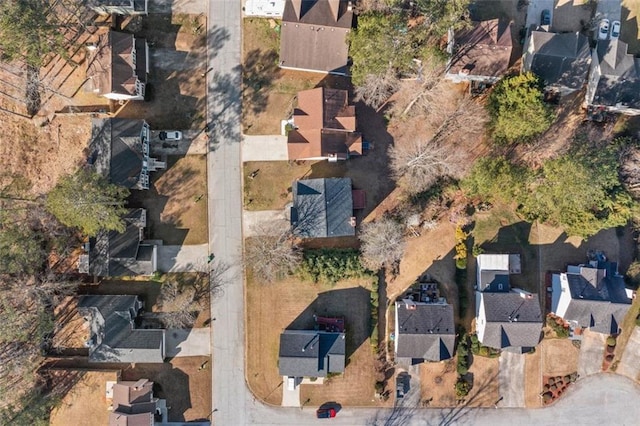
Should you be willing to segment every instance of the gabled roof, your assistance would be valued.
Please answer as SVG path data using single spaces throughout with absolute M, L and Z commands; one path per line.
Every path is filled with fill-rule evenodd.
M 563 317 L 566 321 L 575 321 L 582 327 L 587 327 L 594 331 L 607 334 L 616 334 L 631 304 L 631 300 L 626 295 L 624 279 L 617 272 L 617 265 L 613 262 L 599 262 L 593 265 L 568 266 L 566 277 L 571 297 L 569 304 Z
M 164 330 L 154 329 L 134 329 L 134 321 L 142 305 L 137 296 L 111 295 L 86 295 L 79 298 L 78 309 L 82 315 L 90 314 L 90 322 L 93 345 L 89 351 L 89 361 L 96 362 L 124 362 L 128 363 L 143 362 L 163 362 L 164 356 Z
M 145 83 L 147 79 L 146 72 L 146 43 L 144 39 L 136 38 L 131 34 L 112 31 L 100 35 L 97 47 L 90 60 L 87 70 L 87 77 L 93 79 L 94 83 L 100 94 L 136 95 L 136 80 Z M 136 59 L 134 64 L 134 46 Z
M 345 371 L 345 333 L 303 330 L 285 330 L 280 336 L 279 365 L 279 372 L 281 376 L 302 377 L 324 377 L 329 373 L 340 373 Z
M 454 352 L 455 334 L 455 326 L 452 306 L 448 304 L 434 304 L 414 303 L 408 308 L 404 302 L 396 302 L 396 309 L 398 322 L 397 327 L 398 332 L 395 338 L 397 342 L 397 357 L 402 358 L 422 359 L 430 361 L 438 361 L 451 358 Z
M 280 65 L 286 68 L 295 68 L 314 71 L 347 74 L 348 48 L 346 37 L 352 26 L 353 14 L 348 0 L 287 0 L 283 12 L 281 32 Z
M 287 145 L 289 159 L 297 159 L 327 157 L 331 154 L 341 154 L 345 156 L 352 154 L 362 154 L 362 135 L 356 131 L 356 117 L 355 106 L 349 105 L 348 91 L 321 87 L 299 92 L 297 98 L 297 106 L 294 110 L 293 119 L 296 129 L 289 132 Z
M 353 203 L 351 183 L 350 178 L 325 178 L 321 179 L 309 179 L 296 181 L 293 185 L 293 206 L 291 212 L 291 220 L 295 234 L 304 238 L 314 238 L 348 236 L 355 236 L 355 228 L 350 221 L 353 216 Z
M 614 106 L 621 104 L 631 108 L 640 108 L 640 60 L 627 53 L 628 45 L 617 38 L 613 40 L 599 41 L 596 51 L 600 70 L 600 77 L 597 84 L 592 104 L 599 105 Z
M 122 234 L 115 231 L 100 231 L 96 237 L 90 240 L 89 267 L 89 274 L 99 276 L 150 275 L 155 272 L 153 258 L 155 248 L 151 245 L 143 244 L 143 231 L 146 226 L 146 209 L 130 209 L 123 218 L 126 226 L 125 230 Z
M 149 163 L 148 140 L 142 136 L 148 132 L 148 124 L 143 120 L 111 118 L 107 119 L 92 119 L 92 139 L 90 144 L 91 158 L 95 171 L 108 178 L 112 183 L 132 189 L 144 189 L 148 187 L 148 179 L 149 171 L 145 166 L 145 162 Z
M 486 21 L 474 21 L 471 28 L 459 31 L 454 34 L 454 51 L 450 60 L 448 74 L 461 74 L 475 76 L 500 77 L 508 70 L 512 48 L 512 44 L 510 22 L 494 19 Z
M 145 379 L 137 381 L 121 381 L 113 385 L 113 395 L 112 400 L 114 411 L 129 414 L 154 413 L 156 408 L 156 401 L 153 397 L 153 383 Z
M 578 32 L 572 33 L 553 33 L 542 31 L 532 31 L 529 40 L 528 53 L 525 53 L 524 70 L 532 72 L 540 77 L 546 85 L 558 85 L 573 89 L 580 89 L 584 84 L 588 73 L 591 56 L 588 38 Z
M 490 293 L 482 292 L 481 297 L 481 302 L 484 306 L 486 318 L 486 324 L 482 341 L 483 345 L 499 349 L 503 349 L 511 347 L 522 348 L 535 347 L 539 341 L 543 318 L 537 294 L 523 294 L 515 292 L 505 293 Z

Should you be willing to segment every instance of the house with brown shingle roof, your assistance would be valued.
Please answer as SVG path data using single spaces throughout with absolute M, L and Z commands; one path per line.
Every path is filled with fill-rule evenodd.
M 347 0 L 287 0 L 283 11 L 281 30 L 280 63 L 281 68 L 293 69 L 342 75 L 348 75 L 348 49 L 347 36 L 351 30 L 353 19 L 352 2 Z
M 362 155 L 362 136 L 357 130 L 355 106 L 349 104 L 348 91 L 344 90 L 323 88 L 323 87 L 299 92 L 297 98 L 297 105 L 293 113 L 293 129 L 289 131 L 287 144 L 289 160 L 321 160 L 326 159 L 330 161 L 345 160 L 352 156 Z
M 495 19 L 486 21 L 474 21 L 472 27 L 455 32 L 449 30 L 447 50 L 450 56 L 445 77 L 447 79 L 457 83 L 467 81 L 473 81 L 487 83 L 495 83 L 503 76 L 509 67 L 512 49 L 511 23 L 503 20 Z
M 106 98 L 116 100 L 144 100 L 147 75 L 149 71 L 148 46 L 146 40 L 130 34 L 114 31 L 110 31 L 100 35 L 97 45 L 91 47 L 87 71 L 87 78 L 91 83 L 95 93 Z

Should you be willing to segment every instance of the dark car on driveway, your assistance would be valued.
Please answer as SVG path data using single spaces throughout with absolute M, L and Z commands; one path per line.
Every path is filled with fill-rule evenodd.
M 334 418 L 336 415 L 336 410 L 333 408 L 321 408 L 317 410 L 316 415 L 317 413 L 317 418 Z

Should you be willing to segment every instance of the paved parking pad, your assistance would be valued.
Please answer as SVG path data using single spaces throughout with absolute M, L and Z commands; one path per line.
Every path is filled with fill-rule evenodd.
M 606 337 L 604 334 L 592 332 L 590 330 L 586 330 L 583 334 L 578 362 L 578 373 L 580 377 L 585 377 L 589 375 L 595 374 L 601 371 L 605 347 L 605 341 Z
M 499 363 L 499 389 L 501 400 L 499 404 L 502 407 L 525 407 L 524 388 L 524 382 L 525 360 L 526 354 L 521 354 L 505 351 L 500 354 Z
M 639 377 L 640 373 L 640 327 L 635 327 L 626 345 L 618 367 L 616 371 L 617 373 L 628 377 L 635 381 Z

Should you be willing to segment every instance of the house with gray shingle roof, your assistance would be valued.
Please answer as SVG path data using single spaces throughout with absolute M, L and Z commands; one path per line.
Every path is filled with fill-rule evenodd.
M 627 52 L 628 45 L 619 39 L 598 41 L 597 47 L 592 52 L 591 68 L 585 103 L 591 107 L 602 108 L 610 112 L 617 112 L 629 115 L 640 115 L 640 60 Z
M 354 236 L 355 232 L 356 220 L 353 213 L 354 209 L 354 202 L 351 179 L 347 178 L 321 178 L 319 179 L 308 179 L 295 181 L 292 186 L 293 198 L 293 205 L 290 212 L 290 219 L 294 234 L 303 238 L 316 238 Z
M 148 276 L 157 271 L 158 241 L 149 241 L 144 239 L 144 230 L 146 226 L 146 209 L 130 209 L 123 218 L 126 227 L 124 232 L 120 233 L 116 231 L 100 231 L 96 237 L 89 240 L 87 252 L 79 257 L 79 272 L 97 276 Z
M 92 135 L 89 147 L 90 153 L 88 161 L 96 172 L 107 178 L 112 183 L 134 190 L 145 190 L 150 188 L 150 173 L 166 168 L 166 164 L 150 157 L 150 127 L 144 120 L 109 118 L 107 119 L 92 119 Z
M 572 33 L 553 33 L 538 29 L 531 32 L 528 37 L 523 56 L 522 66 L 523 72 L 531 72 L 540 77 L 546 87 L 557 90 L 565 94 L 582 89 L 587 79 L 591 58 L 590 46 L 588 38 L 578 32 Z
M 163 363 L 165 356 L 165 330 L 159 329 L 136 329 L 135 320 L 143 306 L 142 301 L 135 295 L 86 295 L 79 298 L 78 311 L 89 324 L 90 336 L 87 346 L 89 347 L 89 362 L 98 362 L 145 363 Z
M 285 330 L 280 336 L 279 361 L 279 375 L 290 377 L 325 377 L 330 373 L 342 373 L 345 369 L 346 348 L 345 341 L 345 332 L 332 332 L 309 330 Z
M 395 328 L 394 345 L 396 361 L 412 365 L 427 361 L 442 361 L 450 358 L 454 355 L 455 335 L 455 328 L 453 310 L 453 306 L 443 301 L 437 301 L 428 303 L 406 299 L 395 302 Z
M 476 332 L 479 340 L 483 345 L 497 349 L 515 352 L 525 352 L 534 347 L 539 343 L 543 320 L 540 304 L 537 294 L 520 289 L 510 287 L 509 275 L 521 272 L 520 259 L 518 255 L 510 254 L 482 254 L 477 257 L 476 327 Z
M 587 328 L 593 331 L 605 334 L 618 334 L 623 320 L 631 305 L 631 300 L 627 292 L 623 277 L 617 272 L 617 263 L 599 260 L 592 260 L 587 264 L 567 266 L 567 272 L 552 275 L 552 302 L 551 311 L 566 321 L 574 332 L 574 336 L 582 335 L 578 330 Z

